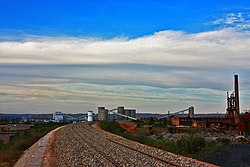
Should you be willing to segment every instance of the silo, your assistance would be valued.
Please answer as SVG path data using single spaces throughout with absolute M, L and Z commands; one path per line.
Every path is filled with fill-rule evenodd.
M 88 122 L 89 122 L 93 121 L 93 111 L 88 111 Z
M 105 107 L 98 107 L 98 120 L 108 120 L 108 110 L 105 109 Z
M 124 115 L 129 116 L 131 116 L 131 110 L 127 109 L 126 108 L 125 113 Z
M 118 106 L 117 110 L 119 114 L 123 114 L 124 115 L 125 114 L 124 107 L 122 106 Z
M 132 115 L 130 116 L 136 118 L 136 110 L 134 109 L 132 109 L 130 114 Z

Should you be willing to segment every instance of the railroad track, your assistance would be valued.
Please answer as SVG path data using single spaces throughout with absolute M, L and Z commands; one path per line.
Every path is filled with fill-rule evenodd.
M 76 134 L 80 136 L 81 137 L 81 141 L 82 139 L 86 144 L 90 146 L 90 148 L 91 148 L 102 156 L 108 161 L 116 167 L 118 167 L 121 165 L 119 164 L 115 161 L 115 160 L 108 156 L 101 150 L 99 149 L 94 145 L 92 143 L 85 139 L 85 136 L 83 136 L 83 133 L 79 133 L 79 128 L 75 126 L 77 125 L 75 123 L 72 128 L 73 128 L 74 131 L 75 129 Z
M 163 162 L 170 165 L 177 167 L 182 167 L 180 165 L 173 163 L 170 161 L 165 160 L 158 157 L 142 151 L 129 146 L 123 144 L 112 140 L 107 138 L 107 140 L 116 144 L 127 148 L 138 152 L 142 154 L 146 155 L 155 159 Z
M 60 154 L 57 163 L 58 161 L 59 166 L 65 167 L 68 166 L 116 166 L 114 167 L 123 166 L 150 166 L 165 167 L 172 166 L 178 167 L 182 166 L 191 167 L 204 167 L 213 166 L 212 164 L 208 164 L 189 158 L 174 154 L 161 150 L 146 146 L 123 138 L 117 137 L 96 129 L 92 127 L 87 123 L 79 123 L 71 124 L 67 125 L 58 137 L 56 149 L 58 154 Z
M 139 155 L 141 154 L 150 158 L 150 159 L 154 159 L 154 161 L 160 161 L 161 164 L 163 164 L 163 166 L 170 166 L 179 167 L 181 166 L 170 161 L 165 160 L 161 158 L 150 154 L 145 152 L 123 144 L 110 139 L 106 137 L 104 138 L 106 139 L 102 141 L 104 142 L 108 142 L 109 144 L 106 145 L 110 145 L 110 143 L 114 144 L 124 148 L 127 149 L 127 153 L 134 152 L 132 151 L 136 152 L 137 155 Z M 113 164 L 116 166 L 122 166 L 122 164 L 120 163 L 118 163 L 110 157 L 106 155 L 106 153 L 102 151 L 98 148 L 89 142 L 90 141 L 85 140 L 86 143 L 92 147 L 104 157 L 108 160 Z M 92 137 L 96 137 L 93 135 L 97 135 L 98 133 L 89 129 L 93 127 L 88 126 L 90 125 L 84 125 L 86 126 L 82 126 L 81 129 L 77 129 L 82 132 L 84 133 L 79 133 L 80 136 L 84 136 L 82 135 L 88 133 L 88 135 L 92 134 Z

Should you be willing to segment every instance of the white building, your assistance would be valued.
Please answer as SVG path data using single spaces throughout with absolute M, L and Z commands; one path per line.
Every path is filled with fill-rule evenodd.
M 93 121 L 93 111 L 88 111 L 88 122 L 89 122 Z
M 62 112 L 56 112 L 53 114 L 53 118 L 55 122 L 63 122 L 64 119 L 63 114 Z

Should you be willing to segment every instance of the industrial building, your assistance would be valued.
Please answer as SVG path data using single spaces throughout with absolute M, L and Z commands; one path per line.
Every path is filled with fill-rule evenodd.
M 106 107 L 98 107 L 98 120 L 109 120 L 108 114 L 108 110 L 106 109 L 104 108 Z
M 134 117 L 135 119 L 136 115 L 136 110 L 134 109 L 126 109 L 122 106 L 118 106 L 120 107 L 117 107 L 117 112 L 120 114 L 132 117 Z M 121 119 L 125 119 L 126 118 L 119 116 L 121 117 L 117 116 Z
M 87 118 L 88 122 L 94 121 L 93 120 L 93 111 L 88 111 L 88 117 Z
M 109 119 L 115 120 L 132 119 L 136 120 L 136 110 L 134 109 L 125 109 L 124 106 L 119 106 L 119 107 L 109 110 L 104 108 L 106 107 L 98 107 L 98 120 L 111 120 Z M 118 112 L 115 112 L 116 111 Z
M 56 122 L 63 122 L 64 121 L 64 117 L 62 112 L 57 112 L 53 113 L 53 120 Z
M 247 112 L 240 114 L 239 101 L 239 92 L 238 75 L 234 75 L 234 91 L 233 93 L 229 95 L 228 91 L 227 94 L 227 103 L 226 116 L 224 117 L 203 117 L 201 116 L 197 117 L 194 113 L 194 108 L 190 107 L 188 110 L 189 112 L 188 116 L 180 117 L 176 115 L 172 115 L 172 121 L 173 125 L 178 126 L 182 125 L 185 126 L 189 126 L 205 128 L 223 128 L 227 130 L 238 130 L 239 134 L 249 135 L 250 133 L 250 113 Z M 187 110 L 188 109 L 180 111 L 180 112 L 187 111 Z M 165 119 L 168 116 L 164 116 Z

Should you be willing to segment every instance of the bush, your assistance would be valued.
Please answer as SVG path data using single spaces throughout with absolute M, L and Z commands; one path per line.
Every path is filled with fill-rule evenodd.
M 126 130 L 125 130 L 115 121 L 101 121 L 100 124 L 101 128 L 112 133 L 120 135 L 126 132 Z
M 14 137 L 12 137 L 9 143 L 0 143 L 0 167 L 2 164 L 6 164 L 4 166 L 8 167 L 9 166 L 13 166 L 15 162 L 16 161 L 17 161 L 22 152 L 28 148 L 33 144 L 39 139 L 53 129 L 58 127 L 63 124 L 49 124 L 52 126 L 50 126 L 45 123 L 41 124 L 42 123 L 38 124 L 35 124 L 35 127 L 24 131 L 17 131 Z
M 218 139 L 218 141 L 219 142 L 225 145 L 230 144 L 230 140 L 226 138 L 222 138 Z
M 193 155 L 206 148 L 206 141 L 204 138 L 196 136 L 192 134 L 190 134 L 186 137 L 184 137 L 180 139 L 175 142 L 170 140 L 166 140 L 163 136 L 159 136 L 157 139 L 153 139 L 147 136 L 140 134 L 134 135 L 123 129 L 117 122 L 113 121 L 102 121 L 100 124 L 101 128 L 112 133 L 114 133 L 121 136 L 134 141 L 151 146 L 157 148 L 171 152 L 184 155 Z
M 182 137 L 181 139 L 177 140 L 176 144 L 176 148 L 177 146 L 181 151 L 182 152 L 185 154 L 185 153 L 190 154 L 194 154 L 206 147 L 206 140 L 204 138 L 193 135 L 190 135 L 186 137 Z

